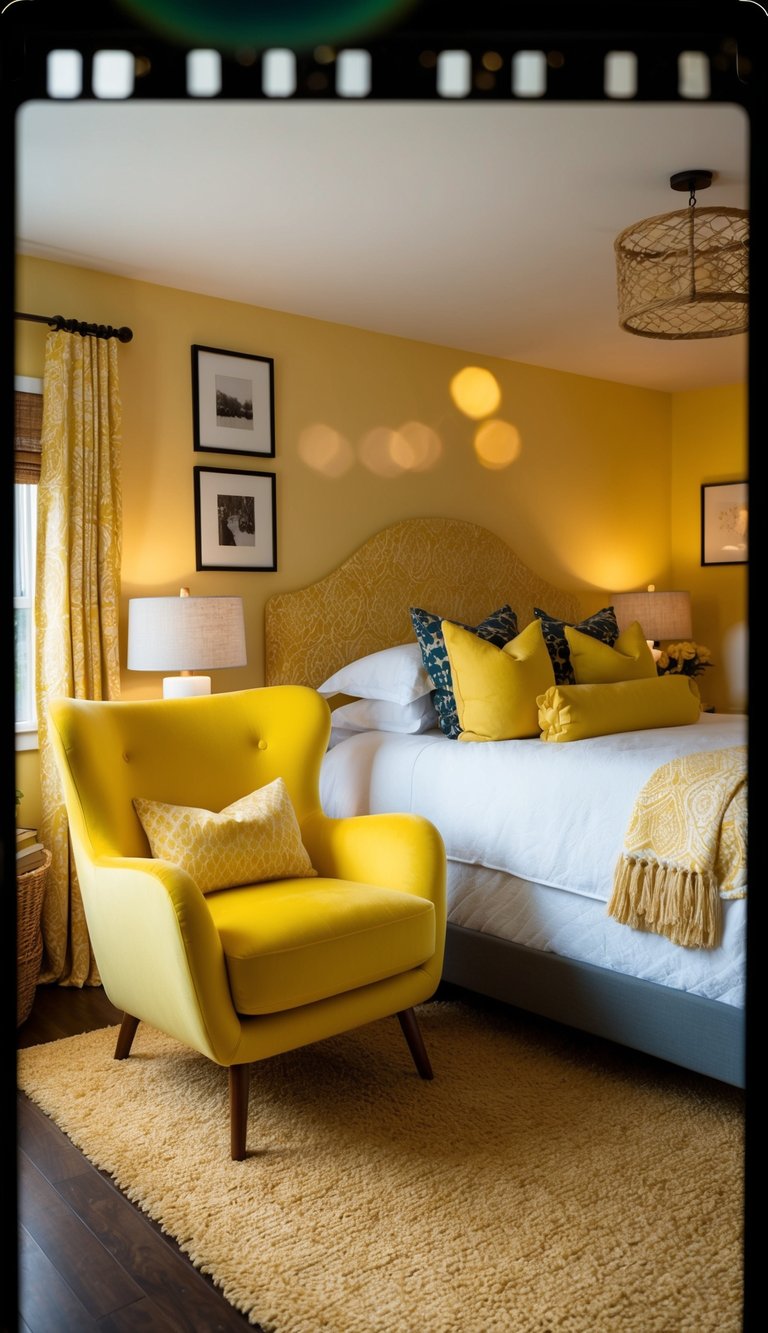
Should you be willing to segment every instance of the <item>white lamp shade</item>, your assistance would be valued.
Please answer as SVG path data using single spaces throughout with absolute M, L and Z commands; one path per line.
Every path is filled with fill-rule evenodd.
M 186 672 L 239 667 L 247 664 L 242 598 L 238 597 L 216 597 L 168 596 L 139 598 L 129 600 L 127 665 L 130 670 L 151 671 Z
M 692 624 L 690 594 L 686 591 L 648 591 L 614 593 L 611 598 L 620 631 L 635 621 L 640 623 L 645 639 L 655 642 L 692 639 Z

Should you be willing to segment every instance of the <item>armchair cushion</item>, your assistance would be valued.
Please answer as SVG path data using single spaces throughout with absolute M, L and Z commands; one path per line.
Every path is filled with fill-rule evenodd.
M 283 778 L 278 778 L 215 813 L 209 810 L 134 797 L 133 803 L 148 839 L 153 857 L 169 861 L 187 871 L 203 893 L 238 885 L 289 877 L 311 877 L 317 875 L 302 841 L 299 823 Z
M 210 894 L 206 901 L 222 942 L 234 1007 L 242 1015 L 278 1013 L 353 990 L 418 967 L 433 956 L 436 946 L 436 913 L 431 901 L 408 892 L 345 880 L 318 878 L 312 880 L 292 879 L 235 888 Z

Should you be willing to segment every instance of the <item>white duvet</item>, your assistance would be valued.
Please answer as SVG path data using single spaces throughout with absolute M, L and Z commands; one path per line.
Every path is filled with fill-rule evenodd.
M 416 737 L 369 731 L 335 744 L 324 760 L 320 793 L 326 813 L 333 816 L 374 812 L 409 811 L 425 815 L 441 830 L 449 859 L 503 871 L 545 885 L 608 901 L 616 865 L 635 800 L 644 783 L 659 766 L 678 755 L 746 743 L 746 720 L 742 715 L 702 714 L 697 724 L 624 733 L 561 744 L 534 739 L 468 743 L 449 739 L 436 730 Z
M 746 900 L 723 903 L 723 941 L 716 951 L 685 950 L 658 936 L 628 929 L 608 917 L 605 906 L 611 894 L 614 870 L 637 794 L 655 769 L 677 755 L 747 743 L 747 722 L 744 716 L 704 713 L 696 724 L 628 733 L 554 745 L 537 740 L 467 743 L 446 738 L 439 730 L 415 736 L 370 731 L 339 741 L 326 753 L 321 776 L 321 800 L 329 816 L 410 810 L 428 817 L 441 830 L 449 860 L 449 918 L 452 922 L 735 1004 L 743 1004 L 746 954 Z

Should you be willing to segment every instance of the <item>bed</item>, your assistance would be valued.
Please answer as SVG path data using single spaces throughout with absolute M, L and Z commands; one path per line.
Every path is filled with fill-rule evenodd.
M 313 585 L 270 597 L 265 610 L 266 682 L 308 684 L 330 697 L 334 724 L 322 774 L 321 793 L 326 813 L 337 816 L 397 809 L 423 813 L 441 829 L 448 858 L 448 921 L 443 981 L 617 1042 L 735 1086 L 745 1087 L 746 887 L 719 902 L 718 941 L 711 947 L 686 947 L 648 929 L 636 929 L 607 913 L 613 874 L 638 794 L 670 758 L 688 756 L 695 765 L 717 751 L 746 754 L 747 725 L 744 715 L 702 713 L 684 725 L 648 726 L 546 746 L 537 737 L 467 744 L 448 734 L 435 709 L 437 691 L 419 685 L 404 704 L 409 683 L 397 673 L 423 670 L 427 663 L 414 630 L 413 608 L 439 613 L 440 620 L 481 627 L 500 608 L 513 608 L 518 632 L 539 619 L 585 626 L 578 599 L 540 579 L 498 535 L 465 520 L 437 518 L 406 519 L 375 534 L 333 571 Z

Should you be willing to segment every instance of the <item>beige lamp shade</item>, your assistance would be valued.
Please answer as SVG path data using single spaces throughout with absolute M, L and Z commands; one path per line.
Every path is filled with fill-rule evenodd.
M 242 598 L 238 597 L 196 597 L 178 596 L 137 598 L 129 600 L 127 666 L 129 670 L 179 672 L 182 676 L 164 680 L 164 697 L 210 692 L 210 676 L 193 676 L 189 673 L 244 666 L 247 662 Z
M 620 631 L 635 621 L 640 623 L 645 639 L 654 642 L 691 639 L 692 625 L 690 594 L 686 591 L 658 591 L 650 589 L 645 591 L 626 592 L 613 594 L 611 598 Z

